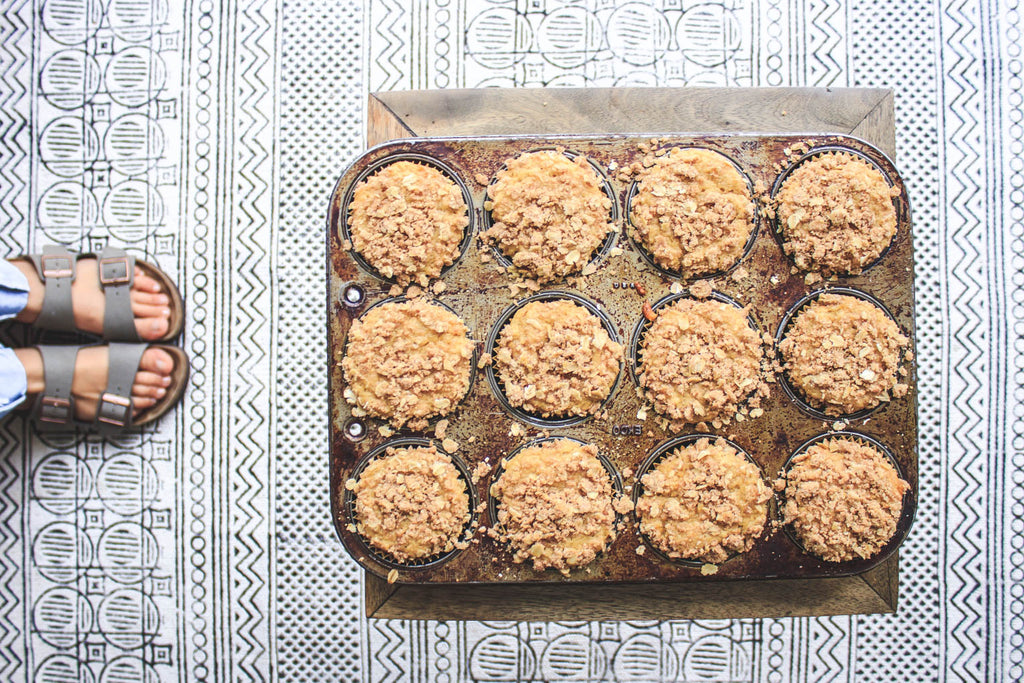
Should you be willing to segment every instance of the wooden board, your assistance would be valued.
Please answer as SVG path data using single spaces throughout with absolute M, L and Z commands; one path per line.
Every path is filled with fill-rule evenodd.
M 370 94 L 367 111 L 367 144 L 371 146 L 396 138 L 415 136 L 471 135 L 732 132 L 845 132 L 865 139 L 893 158 L 895 154 L 894 98 L 891 89 L 744 88 L 625 89 L 580 89 L 408 91 Z M 367 572 L 365 579 L 365 614 L 371 618 L 503 620 L 563 620 L 715 618 L 805 616 L 895 612 L 898 599 L 898 557 L 896 553 L 875 569 L 857 576 L 823 579 L 740 581 L 712 585 L 695 584 L 576 586 L 550 585 L 394 586 Z

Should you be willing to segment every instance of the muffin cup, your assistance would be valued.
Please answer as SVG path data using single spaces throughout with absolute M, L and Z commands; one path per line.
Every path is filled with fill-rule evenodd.
M 636 233 L 637 228 L 632 220 L 632 203 L 642 184 L 642 180 L 633 180 L 626 194 L 624 211 L 627 237 L 646 264 L 665 277 L 678 281 L 689 282 L 720 277 L 734 271 L 749 255 L 756 241 L 761 222 L 761 208 L 754 189 L 754 184 L 750 177 L 734 159 L 718 150 L 696 145 L 676 145 L 658 150 L 658 157 L 666 155 L 673 149 L 697 149 L 710 151 L 720 155 L 727 159 L 746 182 L 754 209 L 753 224 L 750 234 L 739 257 L 727 268 L 691 277 L 684 276 L 680 271 L 664 268 L 658 264 L 646 246 Z
M 826 414 L 823 410 L 813 406 L 792 383 L 787 372 L 784 368 L 784 359 L 780 350 L 780 345 L 785 338 L 788 327 L 804 307 L 824 294 L 835 294 L 852 296 L 872 304 L 877 307 L 891 320 L 895 323 L 895 318 L 883 303 L 871 295 L 861 290 L 848 287 L 828 287 L 813 291 L 801 298 L 788 309 L 781 320 L 775 336 L 775 348 L 776 358 L 782 370 L 778 373 L 779 382 L 785 394 L 804 412 L 812 417 L 827 422 L 860 420 L 870 416 L 888 403 L 883 401 L 872 407 L 863 409 L 850 414 L 832 415 Z M 900 352 L 898 367 L 903 365 L 906 348 Z M 913 344 L 913 338 L 908 334 L 907 336 Z
M 500 532 L 504 530 L 498 521 L 498 515 L 500 508 L 500 503 L 496 497 L 491 494 L 491 487 L 499 481 L 505 470 L 505 463 L 526 449 L 559 440 L 567 440 L 584 446 L 589 444 L 579 439 L 565 436 L 551 436 L 532 440 L 522 444 L 513 450 L 510 454 L 499 459 L 490 478 L 487 493 L 487 509 L 491 527 Z M 596 456 L 607 473 L 611 481 L 613 502 L 616 497 L 625 495 L 621 476 L 610 460 L 602 453 L 598 452 Z M 615 536 L 609 541 L 601 552 L 606 552 L 617 539 L 619 535 L 624 517 L 620 512 L 614 510 L 614 518 L 613 527 L 616 531 Z M 502 543 L 508 552 L 515 553 L 511 543 Z M 572 567 L 570 571 L 581 569 L 586 565 Z
M 384 282 L 393 284 L 397 283 L 397 278 L 387 278 L 367 262 L 354 246 L 349 228 L 349 216 L 350 206 L 356 188 L 364 181 L 386 166 L 402 161 L 406 161 L 436 169 L 457 185 L 466 204 L 469 223 L 464 229 L 457 256 L 453 263 L 441 269 L 440 277 L 444 276 L 462 260 L 472 241 L 475 230 L 475 212 L 471 194 L 467 186 L 458 173 L 442 161 L 425 155 L 414 153 L 402 153 L 388 156 L 371 163 L 349 184 L 344 193 L 336 228 L 343 243 L 353 244 L 348 254 L 357 265 L 368 274 Z
M 760 464 L 743 448 L 730 439 L 710 433 L 696 433 L 673 437 L 659 444 L 645 459 L 637 470 L 632 495 L 634 509 L 632 514 L 637 525 L 637 534 L 646 546 L 658 557 L 665 562 L 698 569 L 709 563 L 699 559 L 673 558 L 655 544 L 641 529 L 640 524 L 641 520 L 636 511 L 636 506 L 644 492 L 642 477 L 654 470 L 656 466 L 676 449 L 695 443 L 702 438 L 714 442 L 720 439 L 734 449 L 757 468 L 763 482 L 773 494 L 766 506 L 765 522 L 761 532 L 755 540 L 755 546 L 746 552 L 754 551 L 758 542 L 771 534 L 771 522 L 778 518 L 780 508 L 773 488 Z M 718 565 L 722 564 L 744 553 L 734 552 Z
M 466 484 L 469 501 L 470 516 L 457 540 L 467 540 L 472 536 L 478 517 L 477 510 L 479 503 L 479 497 L 473 484 L 470 470 L 459 456 L 445 452 L 439 442 L 425 438 L 405 437 L 388 441 L 369 452 L 356 465 L 350 477 L 357 481 L 365 469 L 372 461 L 385 456 L 388 448 L 425 447 L 435 446 L 438 452 L 445 455 L 455 467 L 461 480 Z M 444 564 L 463 551 L 458 548 L 422 559 L 401 562 L 375 547 L 358 530 L 351 533 L 351 537 L 355 544 L 372 562 L 390 569 L 405 570 L 427 569 Z M 358 519 L 355 493 L 345 488 L 343 496 L 343 525 L 353 524 L 358 529 Z M 353 550 L 347 542 L 346 547 L 355 560 L 368 566 Z
M 863 161 L 879 172 L 890 188 L 896 184 L 888 172 L 876 161 L 861 151 L 840 145 L 830 145 L 813 148 L 799 157 L 778 175 L 772 187 L 769 204 L 774 212 L 771 220 L 772 232 L 785 258 L 796 267 L 796 260 L 784 250 L 785 234 L 778 214 L 776 197 L 787 179 L 799 165 L 824 154 L 839 153 L 851 155 Z M 895 207 L 897 228 L 892 238 L 876 259 L 863 266 L 860 272 L 855 274 L 836 274 L 835 277 L 856 277 L 862 275 L 886 258 L 900 234 L 910 222 L 910 207 L 905 193 L 891 199 Z M 882 152 L 876 150 L 877 154 L 885 156 Z M 895 165 L 885 157 L 891 166 Z
M 587 162 L 598 177 L 602 190 L 612 203 L 609 212 L 609 221 L 617 228 L 609 232 L 601 243 L 592 253 L 586 264 L 593 264 L 598 265 L 615 243 L 619 233 L 618 229 L 620 217 L 618 196 L 615 191 L 602 168 L 588 157 Z M 498 245 L 485 242 L 500 265 L 507 269 L 515 269 L 512 260 L 504 254 Z M 492 210 L 482 209 L 482 217 L 480 229 L 481 235 L 493 226 Z M 484 205 L 491 200 L 489 194 L 489 188 L 497 182 L 497 173 L 495 173 L 488 183 L 484 196 Z M 535 152 L 544 151 L 554 151 L 555 147 L 541 147 L 520 153 L 516 157 Z M 572 161 L 582 154 L 564 149 L 561 153 Z M 565 277 L 579 276 L 580 272 L 575 272 Z M 499 170 L 507 170 L 507 164 L 502 164 Z
M 860 564 L 874 565 L 884 560 L 898 549 L 913 525 L 916 510 L 915 491 L 911 486 L 903 496 L 901 512 L 893 535 L 876 554 L 868 558 L 828 564 L 840 566 Z M 812 446 L 827 440 L 837 438 L 847 438 L 855 440 L 873 448 L 882 454 L 894 468 L 900 478 L 906 481 L 905 475 L 897 459 L 888 447 L 869 435 L 849 430 L 823 433 L 809 439 L 797 448 L 784 462 L 780 475 L 788 481 L 788 473 L 792 466 L 794 458 L 804 453 Z M 822 562 L 827 562 L 814 553 L 807 550 L 790 524 L 786 523 L 784 517 L 784 509 L 786 501 L 786 493 L 784 489 L 775 494 L 777 499 L 777 518 L 786 536 L 801 552 Z
M 470 359 L 470 370 L 467 390 L 450 411 L 442 415 L 437 415 L 427 418 L 428 427 L 425 431 L 431 431 L 440 419 L 451 418 L 467 401 L 471 395 L 476 381 L 477 373 L 478 351 L 476 342 L 473 346 L 473 353 Z M 377 420 L 390 426 L 390 419 L 367 414 L 363 417 L 353 417 L 345 426 L 346 438 L 352 441 L 361 440 L 365 434 L 357 436 L 354 432 L 349 432 L 349 427 L 355 422 L 362 421 L 366 430 L 370 429 L 365 422 L 369 420 Z M 371 310 L 387 304 L 410 301 L 405 295 L 383 299 L 374 303 L 361 312 L 357 319 L 361 322 Z M 441 307 L 456 316 L 467 328 L 467 338 L 473 341 L 472 331 L 462 316 L 448 305 L 436 299 L 425 299 L 428 303 Z M 345 350 L 343 356 L 348 354 L 348 340 L 347 335 L 342 345 Z
M 539 301 L 567 300 L 580 305 L 599 319 L 612 340 L 621 343 L 613 322 L 610 318 L 598 305 L 578 294 L 562 290 L 548 290 L 533 295 L 514 304 L 503 311 L 492 328 L 486 342 L 485 351 L 493 360 L 487 365 L 485 373 L 487 381 L 494 395 L 503 408 L 516 418 L 531 425 L 544 429 L 578 425 L 590 419 L 606 407 L 615 395 L 622 378 L 622 365 L 621 361 L 619 372 L 607 395 L 593 415 L 545 418 L 513 405 L 509 402 L 502 382 L 497 376 L 495 354 L 495 349 L 503 329 L 517 312 L 528 304 Z

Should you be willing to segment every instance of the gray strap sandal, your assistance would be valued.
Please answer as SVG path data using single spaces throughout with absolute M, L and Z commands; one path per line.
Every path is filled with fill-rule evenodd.
M 78 352 L 83 346 L 37 346 L 42 358 L 45 390 L 35 398 L 30 415 L 41 431 L 72 431 L 79 429 L 104 433 L 118 432 L 152 423 L 171 409 L 181 398 L 187 385 L 189 370 L 188 358 L 181 349 L 172 346 L 120 343 L 111 343 L 105 346 L 108 350 L 108 377 L 106 389 L 100 396 L 95 420 L 91 423 L 77 420 L 74 413 L 75 401 L 71 389 Z M 149 348 L 159 348 L 169 353 L 174 360 L 170 386 L 166 395 L 154 405 L 137 415 L 133 415 L 132 387 L 143 353 Z
M 177 287 L 163 271 L 144 261 L 139 261 L 123 249 L 108 246 L 99 254 L 74 254 L 58 244 L 43 247 L 43 253 L 24 257 L 32 262 L 44 286 L 44 299 L 39 316 L 34 324 L 41 329 L 71 332 L 80 331 L 75 327 L 72 301 L 72 284 L 76 277 L 78 258 L 97 258 L 99 283 L 106 300 L 102 338 L 109 341 L 133 342 L 140 341 L 135 325 L 135 318 L 131 308 L 130 292 L 136 265 L 151 278 L 161 283 L 162 289 L 172 299 L 169 307 L 171 312 L 168 333 L 156 341 L 163 342 L 177 338 L 184 326 L 184 304 Z

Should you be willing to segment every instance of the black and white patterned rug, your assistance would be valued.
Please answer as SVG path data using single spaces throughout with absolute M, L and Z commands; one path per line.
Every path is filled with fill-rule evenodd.
M 428 2 L 291 0 L 7 0 L 0 15 L 0 241 L 9 256 L 55 241 L 91 251 L 113 242 L 150 258 L 177 277 L 190 309 L 184 345 L 194 361 L 193 383 L 182 406 L 155 430 L 113 441 L 38 439 L 18 417 L 0 424 L 0 680 L 81 681 L 373 680 L 378 681 L 555 680 L 1019 680 L 1024 677 L 1024 152 L 1020 8 L 1016 1 L 698 0 L 432 0 Z M 362 619 L 359 573 L 335 538 L 328 513 L 323 236 L 327 196 L 337 176 L 362 148 L 367 91 L 420 88 L 587 86 L 779 85 L 892 87 L 896 91 L 898 163 L 908 183 L 915 212 L 921 446 L 919 511 L 902 556 L 898 616 L 624 623 L 424 623 Z

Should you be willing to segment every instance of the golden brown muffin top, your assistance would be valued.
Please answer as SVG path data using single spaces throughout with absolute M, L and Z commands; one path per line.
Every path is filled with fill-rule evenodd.
M 869 302 L 854 296 L 837 294 L 824 294 L 802 308 L 788 326 L 779 348 L 790 383 L 810 405 L 830 415 L 843 415 L 874 407 L 890 398 L 889 392 L 898 397 L 907 394 L 907 385 L 896 381 L 901 352 L 909 346 L 909 341 L 896 324 L 881 309 Z
M 405 425 L 418 430 L 426 428 L 428 418 L 448 414 L 468 392 L 474 343 L 467 337 L 467 327 L 457 316 L 440 306 L 418 299 L 386 303 L 369 310 L 351 326 L 342 365 L 347 386 L 343 396 L 352 403 L 370 415 L 387 419 L 398 428 Z
M 657 411 L 668 418 L 676 430 L 683 425 L 703 422 L 725 424 L 731 420 L 742 403 L 758 389 L 763 354 L 760 337 L 749 325 L 746 313 L 729 304 L 715 300 L 699 300 L 683 298 L 660 310 L 643 338 L 638 372 L 640 383 Z
M 889 459 L 875 448 L 857 439 L 849 437 L 836 437 L 812 445 L 803 453 L 794 457 L 785 477 L 776 487 L 784 485 L 786 501 L 783 510 L 786 523 L 791 524 L 805 549 L 827 561 L 836 562 L 870 558 L 879 552 L 893 536 L 902 511 L 904 494 L 910 489 L 909 483 L 901 479 Z
M 425 286 L 456 260 L 469 221 L 467 204 L 460 187 L 437 168 L 408 161 L 398 161 L 384 166 L 357 186 L 349 206 L 348 226 L 354 249 L 385 278 L 393 278 L 403 286 L 416 282 Z
M 623 354 L 623 346 L 611 339 L 600 319 L 582 306 L 569 300 L 531 301 L 516 312 L 502 330 L 497 343 L 495 356 L 496 370 L 511 405 L 545 417 L 583 416 L 595 413 L 610 393 L 618 375 Z
M 801 269 L 829 275 L 857 274 L 878 258 L 891 242 L 897 230 L 896 214 L 892 199 L 898 194 L 898 189 L 890 186 L 875 167 L 855 155 L 841 153 L 826 153 L 799 164 L 785 180 L 775 199 L 776 208 L 784 239 L 784 249 Z
M 580 272 L 614 227 L 610 220 L 611 201 L 605 193 L 599 176 L 583 155 L 570 159 L 555 149 L 528 153 L 506 161 L 506 167 L 498 172 L 496 181 L 488 187 L 488 198 L 484 208 L 491 211 L 493 226 L 484 233 L 484 240 L 493 244 L 525 274 L 543 283 Z
M 500 540 L 513 546 L 515 563 L 531 560 L 536 571 L 554 567 L 567 575 L 569 569 L 589 564 L 615 537 L 615 503 L 609 475 L 598 458 L 596 445 L 585 445 L 566 439 L 557 439 L 526 448 L 504 463 L 504 471 L 491 488 L 491 494 L 499 503 L 497 534 Z
M 694 148 L 673 148 L 668 153 L 656 158 L 653 164 L 640 175 L 638 188 L 631 202 L 631 220 L 641 241 L 659 266 L 688 278 L 698 277 L 726 270 L 739 260 L 754 227 L 754 206 L 747 182 L 727 157 L 711 150 Z
M 676 449 L 642 477 L 643 493 L 637 502 L 636 513 L 640 521 L 640 529 L 654 545 L 671 558 L 721 563 L 733 554 L 748 551 L 764 529 L 767 517 L 767 504 L 772 495 L 757 466 L 722 439 L 713 440 L 702 438 L 693 443 Z
M 372 546 L 400 562 L 427 559 L 465 545 L 459 538 L 471 517 L 467 485 L 450 459 L 431 447 L 387 448 L 385 456 L 371 461 L 356 480 L 351 479 L 346 482 L 346 488 L 355 494 L 356 529 Z

